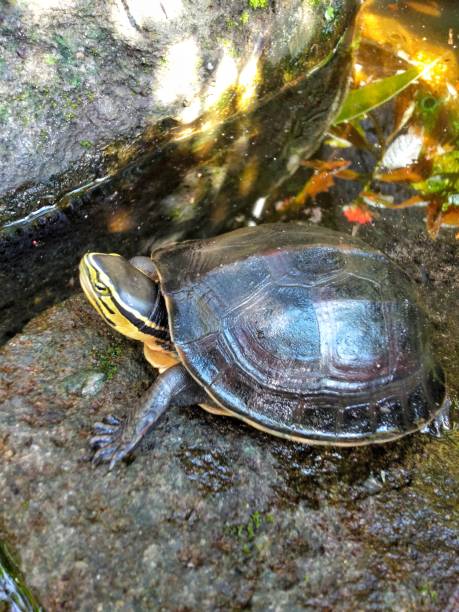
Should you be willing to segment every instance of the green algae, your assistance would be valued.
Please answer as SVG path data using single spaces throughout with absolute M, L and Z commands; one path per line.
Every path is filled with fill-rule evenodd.
M 111 344 L 105 350 L 94 349 L 92 353 L 92 357 L 96 367 L 104 374 L 107 380 L 111 380 L 115 375 L 118 369 L 119 359 L 122 353 L 122 347 L 118 344 Z
M 227 533 L 238 541 L 244 555 L 250 555 L 256 553 L 259 548 L 256 541 L 257 537 L 268 530 L 268 528 L 274 521 L 274 515 L 270 513 L 265 513 L 258 511 L 254 511 L 249 517 L 247 522 L 228 526 L 226 530 Z
M 43 610 L 25 583 L 22 575 L 14 559 L 6 545 L 0 542 L 0 611 L 4 611 L 11 610 L 15 612 L 40 612 Z M 5 607 L 1 603 L 4 602 Z
M 248 0 L 249 7 L 252 9 L 263 9 L 268 7 L 268 0 Z

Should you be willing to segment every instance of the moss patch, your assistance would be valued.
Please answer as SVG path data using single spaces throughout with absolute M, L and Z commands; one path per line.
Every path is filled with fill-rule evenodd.
M 248 0 L 248 3 L 251 9 L 263 9 L 268 7 L 268 0 Z
M 105 374 L 107 380 L 113 379 L 117 371 L 120 357 L 122 352 L 122 347 L 116 344 L 112 344 L 102 351 L 98 349 L 94 349 L 92 353 L 92 359 L 97 368 Z
M 274 518 L 272 514 L 264 514 L 258 511 L 254 511 L 250 516 L 247 522 L 240 524 L 231 526 L 228 531 L 233 536 L 238 540 L 245 555 L 251 555 L 257 548 L 255 540 L 261 533 L 266 526 L 274 522 Z

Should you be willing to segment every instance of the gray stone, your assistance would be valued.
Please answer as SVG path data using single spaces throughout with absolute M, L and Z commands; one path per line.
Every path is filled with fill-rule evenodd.
M 64 390 L 70 393 L 80 393 L 83 397 L 95 395 L 100 391 L 106 378 L 105 374 L 102 372 L 96 372 L 89 370 L 83 370 L 83 371 L 68 377 L 63 381 Z

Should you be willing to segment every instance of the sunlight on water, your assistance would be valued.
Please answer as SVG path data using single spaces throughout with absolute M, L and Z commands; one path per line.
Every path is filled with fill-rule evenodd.
M 362 11 L 359 26 L 362 39 L 378 48 L 391 51 L 404 60 L 424 65 L 436 63 L 426 78 L 432 83 L 439 83 L 447 79 L 457 87 L 459 54 L 459 5 L 454 2 L 430 2 L 426 3 L 410 2 L 391 2 L 387 0 L 370 0 Z

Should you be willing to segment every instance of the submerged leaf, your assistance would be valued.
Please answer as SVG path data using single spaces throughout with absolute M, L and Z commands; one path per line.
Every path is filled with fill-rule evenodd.
M 394 127 L 393 134 L 399 133 L 407 124 L 412 118 L 416 108 L 416 103 L 412 100 L 412 96 L 406 91 L 397 96 L 394 111 Z
M 419 2 L 412 0 L 405 3 L 410 8 L 420 13 L 434 17 L 438 17 L 441 16 L 441 10 L 439 6 L 438 2 L 427 1 Z
M 354 122 L 341 123 L 340 125 L 334 125 L 329 132 L 332 138 L 337 138 L 345 142 L 349 143 L 350 146 L 354 146 L 359 149 L 367 150 L 371 150 L 371 146 L 367 139 L 364 131 L 357 120 Z
M 386 173 L 379 173 L 375 175 L 375 179 L 379 180 L 379 181 L 392 183 L 397 182 L 421 182 L 424 177 L 419 171 L 418 165 L 414 164 L 404 168 L 400 168 Z
M 423 139 L 421 135 L 412 133 L 407 133 L 399 136 L 390 144 L 385 153 L 382 160 L 382 165 L 391 170 L 403 168 L 412 164 L 418 160 L 423 146 Z
M 364 202 L 370 205 L 383 208 L 387 207 L 392 208 L 396 207 L 394 204 L 394 198 L 389 195 L 377 194 L 369 191 L 365 191 L 360 194 L 360 196 Z
M 327 192 L 335 183 L 335 178 L 347 180 L 356 180 L 362 177 L 355 171 L 349 169 L 351 162 L 343 159 L 335 160 L 319 160 L 304 160 L 301 165 L 314 169 L 314 173 L 306 183 L 303 188 L 293 199 L 295 205 L 303 205 L 309 197 L 313 198 L 320 193 Z
M 342 159 L 336 160 L 319 160 L 306 160 L 302 162 L 302 165 L 320 171 L 333 171 L 338 169 L 347 168 L 351 162 L 347 160 Z
M 452 186 L 452 181 L 448 176 L 436 175 L 430 176 L 427 180 L 420 182 L 414 183 L 413 187 L 421 193 L 430 194 L 438 193 L 446 191 Z
M 394 198 L 391 196 L 374 193 L 375 192 L 363 191 L 360 196 L 364 202 L 372 206 L 383 208 L 395 209 L 395 210 L 413 207 L 414 206 L 425 206 L 431 203 L 419 194 L 412 197 L 399 203 L 394 202 Z
M 455 226 L 459 226 L 459 206 L 450 206 L 447 211 L 442 213 L 442 217 L 441 221 L 443 225 Z
M 459 150 L 453 150 L 442 155 L 436 156 L 434 160 L 433 171 L 434 173 L 443 174 L 459 174 Z
M 314 197 L 320 193 L 327 192 L 334 184 L 334 175 L 330 172 L 320 172 L 314 174 L 306 183 L 303 189 L 294 198 L 296 204 L 301 205 L 310 197 Z
M 326 145 L 335 148 L 343 148 L 341 149 L 349 148 L 353 146 L 351 142 L 350 141 L 333 134 L 330 133 L 328 137 L 324 142 Z
M 307 160 L 301 163 L 305 166 L 314 169 L 318 173 L 329 173 L 338 178 L 346 180 L 357 180 L 363 177 L 361 174 L 349 168 L 351 161 L 350 160 L 339 160 Z
M 426 225 L 429 236 L 434 240 L 437 236 L 440 229 L 442 220 L 441 209 L 441 205 L 436 201 L 430 203 L 427 209 Z
M 417 79 L 426 68 L 413 67 L 404 72 L 388 77 L 354 90 L 350 91 L 342 106 L 335 123 L 336 124 L 359 117 L 380 106 L 391 99 L 402 91 Z
M 343 207 L 343 213 L 347 220 L 354 223 L 363 224 L 371 223 L 373 219 L 373 216 L 368 207 L 363 204 L 354 203 Z
M 403 201 L 398 204 L 394 205 L 394 208 L 400 209 L 413 207 L 414 206 L 424 206 L 429 204 L 430 203 L 426 199 L 419 195 L 415 195 L 415 196 Z
M 362 175 L 356 171 L 355 171 L 351 169 L 345 169 L 347 168 L 340 170 L 335 174 L 336 177 L 345 180 L 350 180 L 352 181 L 357 180 L 362 178 Z

